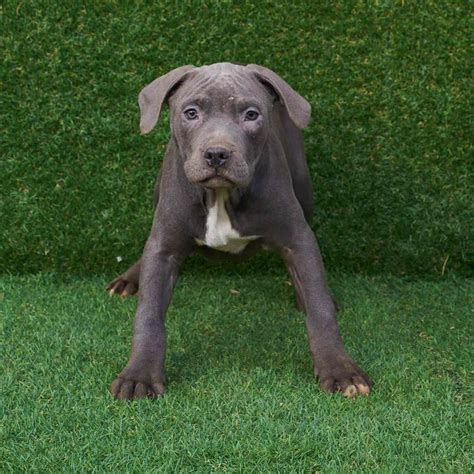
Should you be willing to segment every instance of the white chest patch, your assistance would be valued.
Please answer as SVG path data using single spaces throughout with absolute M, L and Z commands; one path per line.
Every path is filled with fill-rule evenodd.
M 218 250 L 238 254 L 246 247 L 249 242 L 258 238 L 258 236 L 250 236 L 244 237 L 239 234 L 232 226 L 229 216 L 225 207 L 225 203 L 228 197 L 228 191 L 225 189 L 216 190 L 216 199 L 212 207 L 209 209 L 206 224 L 206 229 L 205 240 L 196 239 L 197 245 L 204 245 Z

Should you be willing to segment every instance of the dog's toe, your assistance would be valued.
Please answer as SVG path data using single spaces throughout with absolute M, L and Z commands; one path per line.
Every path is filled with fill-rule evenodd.
M 126 282 L 125 286 L 121 292 L 120 294 L 123 298 L 124 297 L 130 296 L 136 294 L 138 290 L 138 286 L 135 283 L 131 282 Z
M 119 377 L 113 381 L 110 387 L 110 392 L 113 397 L 120 400 L 139 400 L 145 398 L 155 398 L 163 396 L 165 392 L 164 384 L 156 382 L 147 383 L 130 379 L 126 379 Z
M 138 285 L 135 283 L 127 280 L 121 277 L 119 277 L 111 282 L 106 286 L 106 290 L 108 291 L 111 296 L 118 295 L 124 297 L 133 295 L 137 293 L 138 289 Z
M 369 395 L 372 383 L 368 377 L 357 365 L 353 360 L 348 357 L 341 358 L 335 357 L 329 359 L 326 364 L 323 364 L 319 371 L 318 376 L 323 390 L 330 393 L 340 392 L 346 397 L 352 398 L 361 395 Z

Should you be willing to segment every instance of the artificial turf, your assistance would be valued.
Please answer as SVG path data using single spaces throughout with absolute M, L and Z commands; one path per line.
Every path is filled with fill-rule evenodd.
M 3 92 L 0 185 L 0 268 L 16 273 L 51 271 L 86 275 L 120 270 L 115 258 L 120 255 L 130 263 L 139 256 L 150 225 L 152 188 L 169 135 L 166 114 L 150 137 L 139 136 L 138 91 L 158 76 L 184 64 L 200 65 L 224 61 L 262 64 L 276 71 L 312 104 L 313 115 L 305 134 L 305 144 L 318 207 L 313 224 L 318 233 L 327 266 L 348 271 L 436 276 L 453 271 L 471 275 L 474 258 L 473 219 L 472 105 L 471 2 L 357 1 L 171 1 L 137 2 L 114 1 L 68 2 L 6 0 L 2 6 L 3 61 L 0 70 Z
M 472 414 L 468 398 L 469 372 L 472 368 L 473 282 L 452 277 L 440 282 L 411 282 L 391 277 L 365 277 L 341 274 L 331 276 L 331 286 L 342 307 L 338 319 L 349 351 L 370 374 L 375 383 L 372 395 L 352 400 L 320 392 L 313 378 L 302 313 L 297 312 L 284 268 L 275 265 L 259 270 L 257 266 L 211 267 L 200 265 L 185 268 L 168 314 L 168 391 L 163 399 L 128 403 L 111 399 L 107 386 L 126 361 L 130 345 L 131 325 L 137 299 L 110 298 L 104 290 L 105 278 L 75 279 L 63 283 L 51 275 L 5 276 L 0 280 L 4 340 L 3 349 L 1 472 L 12 472 L 290 472 L 472 472 Z
M 2 85 L 0 185 L 0 307 L 3 330 L 0 471 L 67 472 L 318 472 L 472 472 L 472 411 L 468 405 L 473 307 L 472 262 L 473 257 L 472 78 L 470 2 L 228 1 L 85 2 L 7 1 L 0 6 L 3 61 L 0 71 Z M 313 117 L 304 139 L 318 209 L 311 226 L 317 231 L 335 295 L 343 307 L 338 317 L 347 348 L 375 382 L 371 396 L 354 400 L 323 394 L 314 382 L 303 322 L 281 265 L 264 256 L 244 266 L 209 266 L 198 259 L 188 263 L 180 280 L 168 316 L 168 394 L 161 400 L 132 403 L 115 402 L 107 393 L 109 383 L 127 361 L 135 300 L 109 299 L 103 289 L 105 272 L 111 278 L 138 257 L 151 224 L 152 188 L 169 135 L 166 111 L 156 131 L 148 138 L 138 136 L 138 91 L 156 77 L 184 64 L 202 65 L 222 61 L 263 64 L 275 70 L 312 104 Z

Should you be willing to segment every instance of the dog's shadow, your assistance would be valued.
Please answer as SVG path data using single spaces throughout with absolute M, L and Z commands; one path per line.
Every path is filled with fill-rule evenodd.
M 304 374 L 304 378 L 312 376 L 312 367 L 304 324 L 304 315 L 297 310 L 293 289 L 283 271 L 271 272 L 270 276 L 265 270 L 255 272 L 255 267 L 248 268 L 244 265 L 231 268 L 215 270 L 211 268 L 200 272 L 198 280 L 189 274 L 182 287 L 177 290 L 167 318 L 168 338 L 167 371 L 169 379 L 177 382 L 197 379 L 211 371 L 236 369 L 246 371 L 260 369 Z M 189 299 L 188 285 L 194 295 Z

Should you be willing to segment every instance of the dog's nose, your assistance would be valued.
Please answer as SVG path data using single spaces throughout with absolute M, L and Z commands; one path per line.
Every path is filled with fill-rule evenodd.
M 230 151 L 225 148 L 221 147 L 210 147 L 205 151 L 204 157 L 208 165 L 217 168 L 223 165 L 230 156 Z

